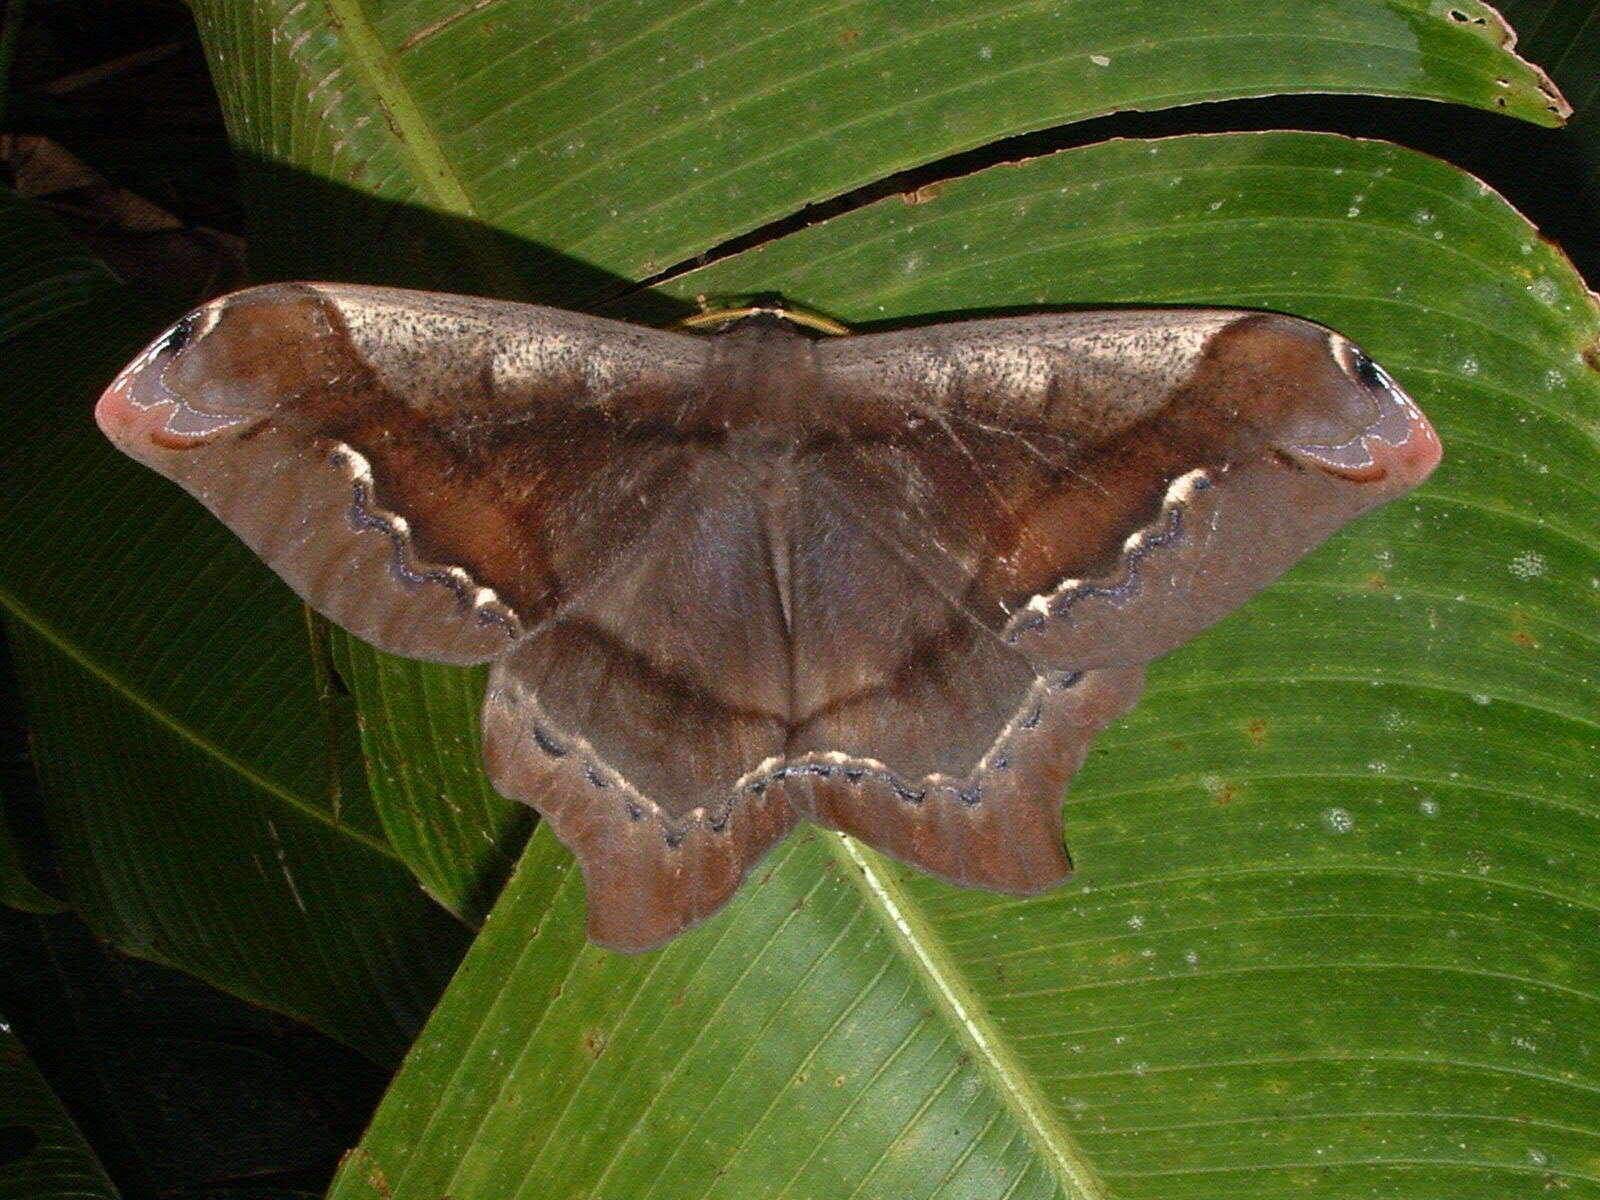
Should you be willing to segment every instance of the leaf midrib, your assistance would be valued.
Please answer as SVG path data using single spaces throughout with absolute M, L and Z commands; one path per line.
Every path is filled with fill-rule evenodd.
M 924 980 L 929 996 L 976 1063 L 1037 1154 L 1072 1200 L 1109 1200 L 1109 1192 L 1005 1038 L 959 966 L 951 958 L 910 897 L 889 872 L 888 862 L 846 835 L 828 831 L 818 832 L 861 892 L 869 910 L 877 915 L 908 966 Z
M 469 223 L 448 228 L 476 268 L 477 281 L 483 289 L 508 299 L 529 299 L 527 287 L 505 254 L 498 249 L 489 226 L 484 220 L 430 120 L 404 80 L 396 54 L 387 47 L 367 14 L 362 0 L 323 0 L 329 25 L 343 46 L 353 73 L 385 117 L 397 148 L 407 161 L 410 178 L 436 210 L 463 218 Z
M 110 692 L 150 720 L 242 780 L 248 786 L 276 800 L 297 813 L 319 823 L 355 843 L 398 862 L 400 858 L 390 845 L 349 825 L 336 822 L 330 814 L 258 770 L 188 724 L 181 722 L 87 653 L 10 591 L 0 588 L 0 608 Z

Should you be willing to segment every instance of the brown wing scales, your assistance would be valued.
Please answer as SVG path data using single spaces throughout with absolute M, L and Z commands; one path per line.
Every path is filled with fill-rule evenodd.
M 663 333 L 547 309 L 384 289 L 286 283 L 227 296 L 192 314 L 140 356 L 103 395 L 96 416 L 114 443 L 199 496 L 317 609 L 382 649 L 451 663 L 494 661 L 483 717 L 485 763 L 498 790 L 537 807 L 583 865 L 593 939 L 625 951 L 653 947 L 724 906 L 748 871 L 801 817 L 850 833 L 949 882 L 1020 893 L 1042 890 L 1067 876 L 1059 796 L 1097 732 L 1137 699 L 1146 663 L 1220 618 L 1354 515 L 1419 483 L 1440 455 L 1431 427 L 1393 382 L 1338 334 L 1289 318 L 1221 311 L 1115 311 L 980 321 L 818 343 L 760 319 L 713 339 Z

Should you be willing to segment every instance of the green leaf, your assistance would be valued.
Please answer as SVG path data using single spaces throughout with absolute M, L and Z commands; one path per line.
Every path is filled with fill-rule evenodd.
M 37 914 L 59 913 L 66 910 L 66 906 L 33 883 L 27 875 L 16 839 L 4 814 L 4 805 L 0 802 L 0 903 L 22 911 Z
M 1462 172 L 1384 144 L 1280 133 L 1107 144 L 982 173 L 816 225 L 670 282 L 666 293 L 769 291 L 864 324 L 1041 304 L 1212 302 L 1274 307 L 1330 321 L 1367 344 L 1429 408 L 1447 441 L 1447 464 L 1422 492 L 1361 521 L 1222 627 L 1157 665 L 1144 704 L 1102 738 L 1067 802 L 1078 879 L 1051 896 L 1021 901 L 946 888 L 831 835 L 806 829 L 764 864 L 727 912 L 658 954 L 622 960 L 583 943 L 581 886 L 567 853 L 540 829 L 362 1143 L 345 1161 L 334 1195 L 836 1196 L 1487 1196 L 1600 1187 L 1600 1123 L 1590 1034 L 1597 1012 L 1596 599 L 1595 306 L 1563 262 L 1493 194 Z M 1152 0 L 1125 5 L 581 6 L 447 0 L 200 2 L 195 6 L 244 164 L 259 268 L 269 274 L 382 280 L 591 305 L 775 218 L 972 146 L 1114 109 L 1285 91 L 1373 91 L 1454 100 L 1549 123 L 1562 106 L 1484 5 L 1370 0 L 1199 6 Z M 396 665 L 339 642 L 334 654 L 364 713 L 375 813 L 347 805 L 342 820 L 398 852 L 440 900 L 468 914 L 481 904 L 517 834 L 479 785 L 462 789 L 474 735 L 472 675 Z M 187 720 L 208 729 L 218 692 L 192 679 Z M 275 726 L 255 715 L 257 755 L 270 762 Z M 251 929 L 237 953 L 278 953 L 272 937 Z M 290 683 L 285 674 L 233 678 L 233 689 Z M 662 311 L 660 296 L 630 299 L 630 312 Z
M 650 19 L 624 8 L 584 12 L 508 1 L 485 6 L 442 0 L 377 7 L 344 0 L 326 9 L 289 0 L 195 4 L 195 8 L 242 162 L 256 271 L 269 276 L 367 280 L 510 295 L 579 307 L 622 290 L 630 279 L 705 251 L 780 214 L 984 141 L 1104 111 L 1286 90 L 1381 91 L 1469 102 L 1542 121 L 1561 108 L 1538 72 L 1503 48 L 1510 37 L 1486 5 L 1345 0 L 1215 8 L 1185 40 L 1169 42 L 1171 28 L 1193 26 L 1192 6 L 1155 0 L 1116 10 L 969 3 L 957 17 L 925 4 L 790 10 L 720 1 L 653 9 Z M 475 775 L 476 697 L 441 669 L 394 662 L 359 646 L 340 651 L 342 669 L 364 714 L 363 746 L 379 771 L 374 796 L 385 835 L 434 897 L 467 920 L 479 919 L 526 827 Z M 1114 72 L 1094 60 L 1115 53 L 1130 59 Z M 660 319 L 662 306 L 645 301 L 635 313 Z M 463 81 L 461 63 L 483 64 Z
M 1248 304 L 1327 320 L 1361 340 L 1407 385 L 1442 430 L 1447 463 L 1419 493 L 1365 518 L 1216 630 L 1156 664 L 1140 708 L 1103 736 L 1067 799 L 1075 882 L 1028 901 L 949 889 L 832 835 L 808 830 L 764 864 L 728 912 L 656 955 L 620 960 L 581 941 L 581 888 L 565 854 L 542 830 L 333 1193 L 337 1197 L 574 1193 L 603 1197 L 836 1195 L 1170 1197 L 1399 1194 L 1501 1197 L 1521 1189 L 1595 1186 L 1600 1133 L 1589 1031 L 1600 1026 L 1600 966 L 1593 953 L 1600 810 L 1592 784 L 1600 696 L 1595 687 L 1599 379 L 1582 357 L 1600 332 L 1593 301 L 1559 256 L 1489 189 L 1443 163 L 1385 144 L 1299 133 L 1109 142 L 956 181 L 916 205 L 891 198 L 673 282 L 682 294 L 770 289 L 854 321 L 1063 301 Z
M 1590 235 L 1600 219 L 1600 69 L 1600 7 L 1557 0 L 1507 0 L 1499 6 L 1518 31 L 1521 51 L 1533 62 L 1543 64 L 1571 102 L 1572 119 L 1561 129 L 1557 146 L 1576 161 L 1575 184 L 1568 194 L 1574 211 L 1571 226 L 1574 241 L 1567 247 L 1581 268 L 1592 276 L 1600 265 L 1600 250 Z
M 19 282 L 0 294 L 0 330 L 20 328 L 8 315 L 42 307 L 56 311 L 4 341 L 8 437 L 0 452 L 0 602 L 25 694 L 53 844 L 71 903 L 98 933 L 123 949 L 183 969 L 238 995 L 309 1021 L 382 1061 L 398 1058 L 454 966 L 464 941 L 462 929 L 422 896 L 376 827 L 357 762 L 331 762 L 333 718 L 314 693 L 302 607 L 255 559 L 191 500 L 114 452 L 89 419 L 93 399 L 126 360 L 173 315 L 104 279 L 97 295 L 74 294 L 76 275 Z M 0 202 L 0 248 L 35 240 L 40 263 L 73 259 L 62 238 L 8 194 Z
M 1119 5 L 973 0 L 964 4 L 766 5 L 735 0 L 602 6 L 409 0 L 394 3 L 203 0 L 195 6 L 234 136 L 260 161 L 286 162 L 387 198 L 472 218 L 556 251 L 567 261 L 531 263 L 477 230 L 463 233 L 458 261 L 426 278 L 472 275 L 478 287 L 573 305 L 606 294 L 607 277 L 647 277 L 773 219 L 896 172 L 1011 135 L 1117 111 L 1289 92 L 1370 92 L 1450 100 L 1554 125 L 1566 108 L 1542 74 L 1505 48 L 1510 36 L 1492 9 L 1476 0 L 1294 0 L 1197 6 L 1185 0 L 1143 0 Z M 369 276 L 425 281 L 400 261 L 412 251 L 392 228 L 317 222 L 294 178 L 258 171 L 250 199 L 274 269 L 335 262 Z M 387 248 L 380 261 L 349 247 L 365 234 Z
M 138 1196 L 190 1195 L 209 1185 L 267 1178 L 301 1181 L 331 1170 L 350 1140 L 358 1135 L 388 1072 L 299 1024 L 210 988 L 189 975 L 121 954 L 72 917 L 41 920 L 0 913 L 0 949 L 8 969 L 0 979 L 0 1003 L 71 1114 L 77 1118 L 120 1187 Z M 0 1132 L 0 1163 L 14 1145 Z
M 116 1200 L 120 1195 L 94 1153 L 5 1020 L 0 1017 L 0 1200 L 48 1200 L 65 1195 L 89 1200 Z
M 0 225 L 0 344 L 19 335 L 31 327 L 115 290 L 118 284 L 110 271 L 91 254 L 62 235 L 51 223 L 8 195 Z
M 1583 127 L 1580 137 L 1588 146 L 1592 171 L 1600 171 L 1600 154 L 1594 153 L 1600 140 L 1600 78 L 1592 68 L 1600 48 L 1600 11 L 1581 5 L 1568 5 L 1559 0 L 1507 0 L 1498 6 L 1518 31 L 1521 51 L 1532 61 L 1548 68 L 1550 75 L 1568 96 L 1574 119 L 1567 128 Z
M 488 669 L 446 670 L 374 651 L 341 632 L 334 635 L 335 662 L 341 677 L 361 702 L 361 736 L 389 843 L 436 900 L 463 918 L 477 924 L 487 914 L 532 829 L 536 814 L 526 806 L 506 799 L 493 790 L 483 770 L 478 722 Z

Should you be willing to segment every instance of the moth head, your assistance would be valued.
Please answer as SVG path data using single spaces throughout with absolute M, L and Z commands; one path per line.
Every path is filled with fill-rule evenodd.
M 742 297 L 704 310 L 681 320 L 679 326 L 690 331 L 720 333 L 754 324 L 783 328 L 817 337 L 849 336 L 851 330 L 846 326 L 825 315 L 785 303 L 779 295 L 763 294 L 752 297 Z

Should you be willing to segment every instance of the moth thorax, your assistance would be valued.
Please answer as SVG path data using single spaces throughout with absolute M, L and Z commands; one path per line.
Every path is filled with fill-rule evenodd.
M 721 426 L 753 450 L 763 442 L 786 443 L 799 434 L 810 397 L 814 398 L 818 388 L 816 360 L 812 340 L 787 326 L 750 321 L 716 337 L 714 354 L 708 367 L 705 415 L 709 423 Z

